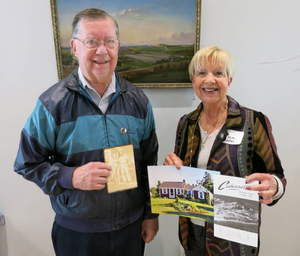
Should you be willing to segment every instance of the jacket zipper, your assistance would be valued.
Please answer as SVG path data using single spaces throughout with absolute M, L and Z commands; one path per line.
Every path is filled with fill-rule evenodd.
M 92 101 L 86 97 L 79 91 L 78 92 L 79 94 L 86 98 L 96 106 L 98 111 L 102 114 L 104 122 L 106 138 L 107 142 L 107 146 L 110 147 L 109 137 L 108 134 L 107 123 L 106 114 L 104 113 L 102 113 L 101 109 Z M 112 230 L 116 230 L 115 224 L 115 217 L 114 219 L 115 213 L 115 209 L 116 195 L 115 193 L 111 195 L 112 211 L 112 216 L 111 214 L 112 222 Z M 109 103 L 107 110 L 108 110 L 115 101 L 119 98 L 122 93 L 122 91 L 120 91 L 120 93 L 115 97 L 113 101 Z
M 112 209 L 112 216 L 111 214 L 112 222 L 112 230 L 116 230 L 115 221 L 115 210 L 116 206 L 115 205 L 116 199 L 116 195 L 114 192 L 111 197 Z M 106 118 L 106 114 L 102 113 L 104 120 L 106 135 L 108 147 L 110 147 L 110 145 L 108 133 L 107 122 Z M 108 107 L 106 112 L 107 112 L 113 103 L 119 98 L 122 93 L 122 90 L 114 99 L 113 101 L 109 103 Z

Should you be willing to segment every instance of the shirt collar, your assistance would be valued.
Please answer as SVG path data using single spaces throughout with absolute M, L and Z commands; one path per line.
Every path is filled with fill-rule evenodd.
M 94 91 L 99 95 L 100 99 L 103 99 L 111 95 L 116 92 L 116 81 L 115 72 L 113 72 L 111 81 L 107 89 L 102 98 L 100 96 L 96 91 L 90 84 L 83 75 L 81 70 L 79 66 L 78 71 L 79 80 L 80 80 L 82 84 L 84 89 L 86 90 L 88 88 Z

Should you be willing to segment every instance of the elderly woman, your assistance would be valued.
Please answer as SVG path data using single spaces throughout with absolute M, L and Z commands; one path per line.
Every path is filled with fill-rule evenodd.
M 208 46 L 198 51 L 193 58 L 189 66 L 189 72 L 195 93 L 202 102 L 196 110 L 182 117 L 179 122 L 177 129 L 175 148 L 175 152 L 170 154 L 165 158 L 164 165 L 174 165 L 179 169 L 181 165 L 219 171 L 223 175 L 245 177 L 247 183 L 257 180 L 260 185 L 247 186 L 247 189 L 257 191 L 260 197 L 260 210 L 261 204 L 274 205 L 281 198 L 284 193 L 286 182 L 272 133 L 270 122 L 264 114 L 241 106 L 234 99 L 227 95 L 228 90 L 232 81 L 234 72 L 234 64 L 229 52 L 216 46 Z M 180 227 L 179 231 L 181 243 L 185 250 L 186 256 L 215 255 L 229 256 L 250 255 L 258 255 L 259 249 L 214 237 L 213 224 L 196 219 L 189 219 L 181 216 L 179 221 Z M 232 139 L 229 145 L 226 140 L 229 134 Z

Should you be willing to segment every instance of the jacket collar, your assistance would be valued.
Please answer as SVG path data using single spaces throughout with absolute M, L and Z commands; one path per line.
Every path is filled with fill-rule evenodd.
M 235 127 L 242 127 L 243 123 L 242 124 L 242 119 L 241 108 L 238 102 L 231 97 L 229 96 L 227 96 L 228 100 L 228 113 L 226 123 L 228 129 Z
M 66 85 L 68 88 L 79 92 L 82 89 L 79 84 L 78 69 L 78 67 L 74 69 L 66 79 Z M 119 92 L 123 92 L 127 91 L 128 87 L 128 86 L 124 79 L 116 72 L 115 71 L 116 81 L 116 93 L 114 94 L 118 94 Z

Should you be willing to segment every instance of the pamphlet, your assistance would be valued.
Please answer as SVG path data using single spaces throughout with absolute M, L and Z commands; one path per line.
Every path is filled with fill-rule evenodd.
M 183 166 L 182 165 L 179 171 L 175 166 L 148 166 L 149 187 L 150 193 L 152 214 L 153 213 L 177 215 L 204 220 L 212 223 L 214 219 L 214 197 L 213 195 L 214 179 L 220 172 Z
M 246 190 L 246 186 L 258 184 L 258 182 L 254 182 L 250 184 L 245 184 L 245 178 L 221 175 L 216 175 L 214 178 L 214 222 L 214 236 L 224 239 L 255 247 L 259 246 L 258 245 L 259 210 L 259 197 L 257 191 Z
M 104 149 L 104 154 L 105 162 L 111 165 L 112 169 L 111 173 L 107 180 L 107 189 L 108 193 L 111 193 L 124 190 L 136 188 L 137 186 L 137 182 L 135 165 L 133 145 L 127 145 L 109 148 Z

